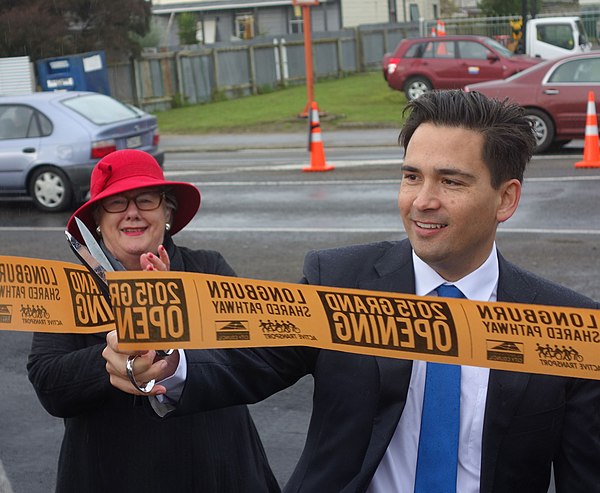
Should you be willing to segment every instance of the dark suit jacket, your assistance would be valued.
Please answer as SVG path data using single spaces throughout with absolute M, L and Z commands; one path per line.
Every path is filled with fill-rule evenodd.
M 234 402 L 250 402 L 261 399 L 291 384 L 305 374 L 313 374 L 315 383 L 313 410 L 305 447 L 295 470 L 285 488 L 285 492 L 362 492 L 367 489 L 393 435 L 404 407 L 413 362 L 306 348 L 285 348 L 215 352 L 198 351 L 188 353 L 188 380 L 176 414 Z M 600 381 L 491 370 L 484 422 L 481 481 L 481 493 L 547 493 L 553 464 L 558 493 L 600 493 Z M 305 264 L 304 283 L 384 291 L 414 293 L 415 285 L 410 244 L 404 240 L 308 253 Z M 498 301 L 599 308 L 598 304 L 572 291 L 542 279 L 511 264 L 500 257 Z
M 64 419 L 65 431 L 59 459 L 56 491 L 60 493 L 132 493 L 136 492 L 157 493 L 219 492 L 236 493 L 276 492 L 280 490 L 268 464 L 265 452 L 246 406 L 236 406 L 169 420 L 154 420 L 142 406 L 142 400 L 111 387 L 102 354 L 105 345 L 105 334 L 56 334 L 34 333 L 28 365 L 29 377 L 41 402 L 48 412 Z M 234 276 L 233 270 L 218 252 L 177 248 L 167 239 L 165 244 L 170 256 L 172 269 Z

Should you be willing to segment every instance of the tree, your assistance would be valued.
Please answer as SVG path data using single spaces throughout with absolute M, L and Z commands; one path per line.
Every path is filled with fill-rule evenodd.
M 198 42 L 196 38 L 197 22 L 197 18 L 195 13 L 189 12 L 184 12 L 177 16 L 178 29 L 180 41 L 181 44 L 186 45 L 192 45 Z
M 69 52 L 72 48 L 68 42 L 67 36 L 68 32 L 61 13 L 55 8 L 53 3 L 40 1 L 32 2 L 17 2 L 0 1 L 0 56 L 4 57 L 29 55 L 33 60 Z M 32 22 L 35 22 L 35 28 L 32 30 Z
M 448 18 L 459 11 L 459 9 L 456 4 L 454 0 L 440 0 L 440 10 L 442 18 Z
M 139 44 L 130 34 L 143 36 L 148 32 L 151 13 L 151 4 L 144 0 L 0 0 L 0 56 L 14 56 L 29 55 L 32 60 L 96 50 L 105 50 L 109 59 L 119 58 L 138 54 L 140 50 Z
M 478 6 L 481 10 L 483 15 L 488 16 L 497 16 L 522 15 L 524 5 L 529 14 L 531 11 L 531 0 L 481 0 L 478 4 Z M 539 13 L 541 5 L 541 0 L 535 0 L 536 10 Z

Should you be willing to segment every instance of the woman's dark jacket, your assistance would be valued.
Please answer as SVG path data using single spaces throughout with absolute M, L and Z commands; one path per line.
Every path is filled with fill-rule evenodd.
M 138 398 L 111 387 L 102 354 L 105 344 L 105 334 L 91 335 L 34 333 L 27 369 L 29 377 L 44 408 L 52 415 L 64 418 L 65 430 L 58 466 L 56 493 L 136 493 L 194 493 L 246 493 L 278 492 L 279 488 L 270 468 L 262 444 L 246 406 L 237 406 L 163 421 L 151 416 Z M 167 235 L 164 242 L 171 259 L 171 270 L 234 276 L 234 272 L 219 252 L 201 250 L 195 251 L 175 246 Z

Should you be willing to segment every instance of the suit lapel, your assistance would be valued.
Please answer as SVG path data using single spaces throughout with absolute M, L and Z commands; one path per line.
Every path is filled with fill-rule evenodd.
M 409 241 L 404 241 L 396 243 L 382 255 L 382 257 L 373 265 L 377 276 L 371 279 L 365 279 L 359 280 L 358 285 L 360 289 L 394 292 L 414 293 L 415 287 L 414 273 L 412 259 L 412 252 Z
M 385 452 L 394 433 L 405 405 L 412 368 L 412 361 L 380 357 L 375 357 L 379 371 L 379 384 L 382 391 L 379 400 L 372 431 L 371 438 L 362 467 L 362 472 L 355 477 L 355 482 L 349 486 L 348 491 L 361 491 L 366 489 Z M 376 278 L 359 280 L 357 287 L 361 289 L 388 292 L 414 293 L 415 289 L 414 274 L 410 244 L 406 240 L 395 244 L 375 264 Z
M 526 389 L 530 378 L 530 374 L 497 370 L 491 370 L 490 374 L 483 429 L 482 446 L 481 487 L 481 493 L 491 493 L 494 482 L 494 473 L 497 466 L 498 456 L 501 440 L 512 420 L 523 393 Z M 527 281 L 516 268 L 509 263 L 499 254 L 499 280 L 497 296 L 497 301 L 528 303 L 532 303 L 535 298 L 536 294 Z

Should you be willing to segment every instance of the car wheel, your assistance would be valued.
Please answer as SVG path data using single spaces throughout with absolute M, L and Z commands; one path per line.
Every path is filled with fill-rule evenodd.
M 423 77 L 412 77 L 405 82 L 404 90 L 407 100 L 410 101 L 415 99 L 420 96 L 424 93 L 431 90 L 432 86 L 431 82 L 427 79 Z
M 57 168 L 49 166 L 44 166 L 35 170 L 31 177 L 29 188 L 29 192 L 35 204 L 40 210 L 54 212 L 64 211 L 72 204 L 73 192 L 71 184 L 65 173 L 61 170 Z
M 542 111 L 535 109 L 526 109 L 526 116 L 532 121 L 534 133 L 535 134 L 536 146 L 535 152 L 538 153 L 543 152 L 549 148 L 554 139 L 554 124 L 548 115 Z

